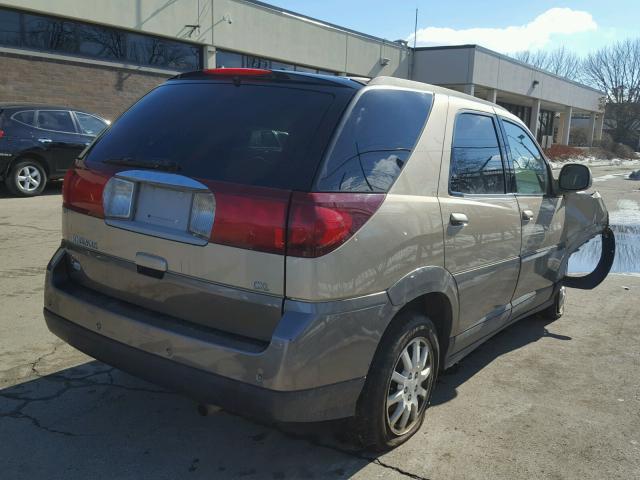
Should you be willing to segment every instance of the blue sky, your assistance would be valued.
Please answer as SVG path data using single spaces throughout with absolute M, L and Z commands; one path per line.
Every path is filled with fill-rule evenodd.
M 589 0 L 560 2 L 547 0 L 527 1 L 502 0 L 484 1 L 438 1 L 394 0 L 267 0 L 272 4 L 329 22 L 392 40 L 408 39 L 412 42 L 415 8 L 419 9 L 418 30 L 418 45 L 476 43 L 506 53 L 524 49 L 536 50 L 553 48 L 563 45 L 581 55 L 616 40 L 632 37 L 640 37 L 640 0 Z

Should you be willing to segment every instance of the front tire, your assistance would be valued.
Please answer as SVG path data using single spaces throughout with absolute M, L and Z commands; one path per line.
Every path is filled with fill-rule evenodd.
M 439 346 L 435 327 L 428 317 L 415 311 L 406 311 L 399 314 L 383 337 L 373 360 L 362 392 L 358 404 L 355 422 L 359 442 L 366 448 L 376 451 L 388 450 L 405 442 L 419 430 L 424 420 L 425 412 L 430 402 L 439 366 Z
M 558 290 L 554 296 L 553 303 L 552 305 L 541 312 L 542 317 L 547 320 L 553 321 L 557 320 L 563 316 L 564 312 L 564 307 L 566 295 L 566 288 L 562 285 Z
M 18 196 L 30 197 L 40 195 L 44 189 L 47 181 L 47 176 L 45 171 L 41 164 L 33 160 L 28 159 L 26 160 L 20 160 L 12 166 L 5 180 L 6 186 L 11 193 Z

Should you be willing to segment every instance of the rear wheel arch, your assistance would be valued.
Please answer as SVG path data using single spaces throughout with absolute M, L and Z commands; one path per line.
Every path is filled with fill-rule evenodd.
M 447 353 L 450 341 L 453 322 L 453 307 L 449 298 L 445 293 L 439 292 L 429 292 L 416 297 L 404 305 L 395 315 L 385 330 L 383 336 L 389 332 L 393 331 L 397 328 L 396 324 L 404 318 L 404 312 L 411 311 L 425 315 L 435 325 L 440 351 L 439 357 L 441 367 L 445 364 L 444 359 Z
M 48 178 L 50 178 L 50 170 L 48 162 L 41 156 L 35 153 L 29 152 L 30 153 L 20 154 L 10 162 L 7 168 L 6 174 L 8 174 L 15 164 L 24 161 L 33 161 L 39 164 L 44 170 Z
M 434 324 L 437 330 L 440 347 L 440 365 L 444 365 L 444 359 L 447 354 L 451 336 L 455 332 L 458 320 L 459 305 L 457 285 L 452 275 L 444 268 L 437 266 L 425 266 L 410 272 L 393 285 L 387 292 L 392 304 L 400 308 L 385 330 L 385 335 L 400 313 L 406 309 L 414 309 L 428 317 Z

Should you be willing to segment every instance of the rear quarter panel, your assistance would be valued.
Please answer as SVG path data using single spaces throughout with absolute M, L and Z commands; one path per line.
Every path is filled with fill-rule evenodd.
M 306 258 L 286 257 L 286 295 L 290 298 L 313 301 L 322 301 L 359 296 L 384 291 L 410 272 L 423 266 L 444 266 L 443 229 L 437 193 L 439 175 L 448 102 L 448 96 L 435 94 L 432 109 L 424 129 L 410 158 L 380 208 L 356 234 L 336 250 L 319 258 Z

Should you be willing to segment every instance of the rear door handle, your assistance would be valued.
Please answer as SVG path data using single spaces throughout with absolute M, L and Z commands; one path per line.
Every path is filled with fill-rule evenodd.
M 51 143 L 52 141 L 51 139 L 47 138 L 38 138 L 38 141 L 42 143 Z
M 533 219 L 534 216 L 534 212 L 531 210 L 523 210 L 522 213 L 522 220 L 527 222 Z
M 456 226 L 464 226 L 468 224 L 469 220 L 466 214 L 460 213 L 451 213 L 450 215 L 450 219 L 449 221 L 451 225 Z

